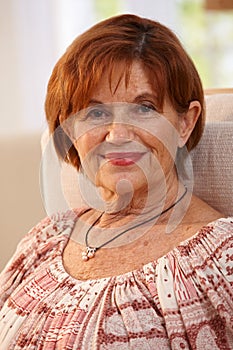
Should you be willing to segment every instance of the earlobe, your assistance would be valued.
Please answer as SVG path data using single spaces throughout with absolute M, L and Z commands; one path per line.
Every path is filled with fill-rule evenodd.
M 189 106 L 189 107 L 188 111 L 180 116 L 179 117 L 179 140 L 178 145 L 179 147 L 183 147 L 185 145 L 189 138 L 201 113 L 201 105 L 199 101 L 192 101 Z

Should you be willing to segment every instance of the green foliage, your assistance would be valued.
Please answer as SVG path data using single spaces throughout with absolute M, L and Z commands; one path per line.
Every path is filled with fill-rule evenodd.
M 217 87 L 233 87 L 233 11 L 209 11 L 204 8 L 204 0 L 172 0 L 176 1 L 177 7 L 178 29 L 180 38 L 184 46 L 192 58 L 197 68 L 203 82 L 204 88 Z M 120 13 L 123 7 L 123 0 L 93 0 L 95 5 L 96 19 L 97 21 Z
M 121 3 L 123 3 L 119 0 L 95 0 L 94 5 L 95 3 L 95 10 L 97 18 L 95 19 L 99 20 L 113 16 L 114 16 L 120 11 L 122 7 Z
M 233 87 L 233 81 L 233 11 L 209 11 L 204 8 L 204 0 L 180 0 L 177 2 L 178 8 L 178 14 L 180 21 L 179 27 L 185 48 L 186 48 L 193 60 L 199 72 L 203 82 L 204 87 Z

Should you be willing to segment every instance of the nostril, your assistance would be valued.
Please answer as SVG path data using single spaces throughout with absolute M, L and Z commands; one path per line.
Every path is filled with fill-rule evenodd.
M 131 128 L 130 129 L 128 125 L 120 124 L 112 124 L 109 128 L 106 136 L 106 140 L 109 142 L 120 143 L 124 143 L 132 141 L 134 138 L 133 132 Z
M 106 137 L 106 141 L 113 144 L 118 145 L 124 144 L 127 143 L 132 142 L 132 139 L 119 136 L 117 137 L 114 136 L 113 138 L 112 136 L 108 134 Z

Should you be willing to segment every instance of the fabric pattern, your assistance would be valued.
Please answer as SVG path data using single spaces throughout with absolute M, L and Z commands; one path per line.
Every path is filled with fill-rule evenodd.
M 168 349 L 229 350 L 233 348 L 233 218 L 220 219 L 199 230 L 195 236 L 185 241 L 161 258 L 144 266 L 140 269 L 117 276 L 86 281 L 81 281 L 73 278 L 65 271 L 62 260 L 62 254 L 79 214 L 75 212 L 69 211 L 63 214 L 57 214 L 44 220 L 30 231 L 20 243 L 15 254 L 0 276 L 0 349 L 31 349 L 60 349 L 101 350 L 108 349 L 115 350 L 138 349 L 142 350 L 153 349 L 163 350 Z

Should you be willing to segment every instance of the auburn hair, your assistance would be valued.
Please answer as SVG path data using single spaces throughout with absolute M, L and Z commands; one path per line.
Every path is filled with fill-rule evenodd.
M 202 110 L 194 129 L 186 145 L 189 151 L 195 147 L 201 137 L 204 126 L 204 97 L 202 85 L 197 71 L 191 59 L 174 33 L 161 23 L 134 15 L 125 14 L 107 19 L 95 25 L 81 35 L 76 38 L 56 64 L 54 68 L 48 84 L 45 106 L 46 116 L 50 132 L 53 136 L 56 150 L 60 158 L 71 163 L 78 169 L 80 164 L 79 156 L 69 137 L 60 126 L 60 119 L 65 120 L 70 116 L 87 107 L 93 93 L 104 72 L 108 71 L 110 85 L 113 70 L 122 62 L 125 68 L 124 75 L 126 83 L 129 79 L 132 63 L 136 60 L 140 62 L 144 68 L 152 87 L 156 92 L 161 110 L 166 96 L 169 100 L 174 109 L 179 113 L 185 113 L 188 109 L 191 101 L 196 100 L 200 102 Z

